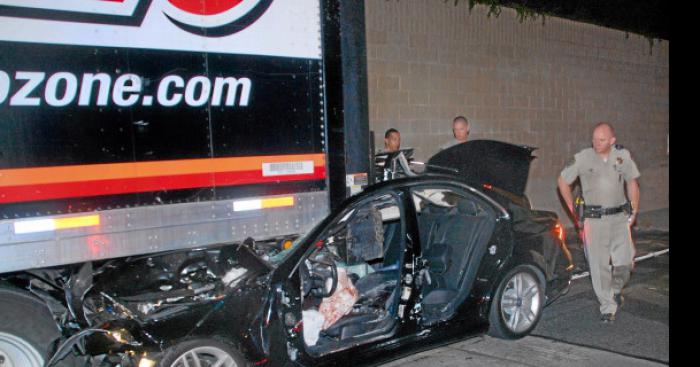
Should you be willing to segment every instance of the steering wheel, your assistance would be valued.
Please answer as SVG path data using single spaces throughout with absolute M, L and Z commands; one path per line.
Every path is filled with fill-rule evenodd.
M 306 265 L 300 267 L 301 271 L 301 275 L 304 287 L 303 291 L 306 295 L 310 292 L 314 296 L 323 298 L 331 296 L 336 290 L 338 285 L 338 275 L 336 263 L 331 259 L 316 259 L 312 256 L 307 259 L 311 265 L 307 267 Z

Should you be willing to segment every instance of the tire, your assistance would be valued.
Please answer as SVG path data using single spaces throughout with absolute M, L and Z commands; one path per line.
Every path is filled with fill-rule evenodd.
M 216 365 L 223 360 L 224 362 L 219 365 L 222 367 L 246 367 L 245 359 L 231 346 L 220 341 L 212 339 L 195 339 L 182 342 L 166 350 L 158 366 L 165 367 L 180 367 L 197 366 L 208 367 Z M 194 357 L 198 359 L 199 363 L 192 363 Z
M 501 339 L 518 339 L 527 335 L 535 328 L 541 317 L 545 299 L 545 290 L 535 269 L 527 266 L 521 265 L 510 270 L 502 279 L 492 299 L 489 315 L 490 328 L 488 334 Z
M 56 325 L 48 309 L 44 303 L 25 291 L 0 286 L 0 358 L 4 360 L 3 366 L 28 367 L 42 367 L 49 358 L 48 353 L 48 348 L 60 335 Z

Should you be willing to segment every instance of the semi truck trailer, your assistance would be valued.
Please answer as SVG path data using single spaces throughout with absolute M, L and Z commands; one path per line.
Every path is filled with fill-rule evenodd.
M 154 0 L 0 0 L 0 357 L 7 361 L 46 361 L 57 345 L 39 345 L 41 332 L 61 340 L 51 299 L 38 294 L 36 282 L 56 282 L 55 274 L 70 274 L 89 262 L 237 242 L 250 238 L 280 242 L 306 232 L 344 198 L 360 190 L 368 181 L 369 162 L 363 6 L 352 1 L 308 0 L 241 0 L 219 1 Z M 66 304 L 59 294 L 54 301 Z

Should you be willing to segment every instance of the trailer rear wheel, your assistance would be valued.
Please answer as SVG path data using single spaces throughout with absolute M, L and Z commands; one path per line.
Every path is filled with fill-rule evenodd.
M 0 286 L 0 367 L 42 367 L 47 359 L 48 348 L 59 335 L 57 327 L 44 303 L 23 291 Z

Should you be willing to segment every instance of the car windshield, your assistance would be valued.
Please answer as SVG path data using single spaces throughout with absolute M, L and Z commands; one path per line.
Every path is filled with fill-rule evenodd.
M 274 266 L 278 265 L 280 263 L 288 257 L 292 253 L 306 240 L 310 233 L 313 233 L 317 227 L 314 227 L 303 235 L 295 239 L 290 247 L 268 258 L 267 261 Z M 355 211 L 355 209 L 351 209 L 344 214 L 338 223 L 340 224 L 345 223 L 348 219 Z M 318 223 L 317 226 L 322 224 Z

